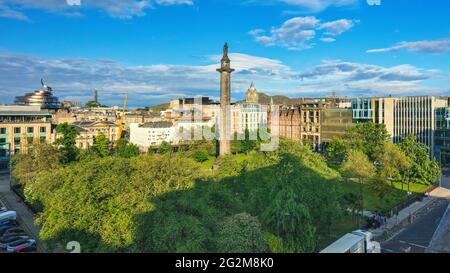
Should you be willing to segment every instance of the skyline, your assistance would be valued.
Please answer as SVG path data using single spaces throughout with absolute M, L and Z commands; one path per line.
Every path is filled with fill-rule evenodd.
M 237 70 L 232 79 L 232 100 L 242 99 L 252 80 L 259 91 L 271 95 L 286 95 L 290 97 L 327 96 L 334 90 L 341 97 L 421 95 L 449 95 L 450 86 L 450 29 L 444 20 L 450 4 L 442 1 L 382 1 L 380 6 L 369 6 L 366 0 L 304 0 L 244 1 L 214 1 L 194 0 L 116 1 L 112 0 L 92 1 L 67 1 L 49 0 L 41 3 L 25 0 L 0 1 L 0 34 L 3 38 L 0 42 L 0 94 L 3 98 L 1 103 L 12 103 L 15 97 L 39 88 L 40 77 L 54 89 L 54 94 L 62 100 L 78 99 L 85 101 L 91 99 L 94 88 L 99 91 L 99 101 L 108 104 L 121 104 L 124 93 L 130 93 L 130 107 L 154 105 L 179 97 L 203 95 L 218 99 L 219 74 L 214 70 L 218 68 L 223 42 L 229 42 L 231 66 Z

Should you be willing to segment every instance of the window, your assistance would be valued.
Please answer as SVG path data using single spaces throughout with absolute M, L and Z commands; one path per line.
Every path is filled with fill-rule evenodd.
M 28 137 L 27 139 L 27 143 L 30 144 L 34 143 L 33 142 L 33 137 Z
M 6 145 L 6 138 L 0 138 L 0 145 Z
M 40 133 L 46 133 L 46 127 L 40 127 Z
M 0 128 L 0 135 L 5 135 L 6 133 L 6 128 Z
M 28 127 L 27 130 L 28 135 L 29 134 L 33 134 L 34 132 L 34 128 L 32 127 Z
M 45 136 L 41 136 L 40 139 L 41 143 L 45 142 L 46 141 L 46 137 Z
M 16 127 L 15 129 L 14 127 L 14 133 L 16 134 L 20 134 L 21 132 L 21 128 L 20 127 Z

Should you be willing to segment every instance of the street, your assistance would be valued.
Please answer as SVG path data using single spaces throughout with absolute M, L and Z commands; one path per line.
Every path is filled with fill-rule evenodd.
M 449 203 L 449 200 L 442 199 L 433 204 L 428 210 L 423 212 L 417 216 L 416 220 L 412 224 L 408 226 L 390 240 L 381 244 L 382 249 L 382 253 L 424 253 L 429 244 L 434 233 L 437 228 L 444 213 Z

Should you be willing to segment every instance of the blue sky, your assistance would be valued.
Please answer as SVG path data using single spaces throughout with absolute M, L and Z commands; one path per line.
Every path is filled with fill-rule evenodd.
M 450 95 L 450 24 L 447 19 L 450 2 L 439 0 L 381 0 L 381 5 L 369 5 L 366 0 L 80 0 L 0 0 L 0 103 L 11 103 L 15 96 L 40 88 L 40 78 L 43 77 L 61 99 L 78 99 L 84 102 L 90 99 L 93 88 L 98 89 L 101 101 L 110 104 L 120 104 L 125 92 L 130 93 L 130 106 L 143 106 L 157 104 L 176 97 L 202 95 L 218 97 L 219 75 L 215 72 L 224 42 L 229 42 L 232 65 L 238 70 L 233 76 L 232 96 L 235 101 L 242 98 L 252 80 L 259 90 L 272 95 L 281 94 L 293 97 L 327 96 L 334 90 L 339 96 L 428 95 Z

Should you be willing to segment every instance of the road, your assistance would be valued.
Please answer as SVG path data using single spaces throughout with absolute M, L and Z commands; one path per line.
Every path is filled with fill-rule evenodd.
M 383 254 L 384 253 L 424 253 L 430 242 L 433 235 L 439 224 L 441 219 L 447 208 L 450 201 L 442 199 L 435 203 L 428 211 L 424 211 L 421 215 L 418 215 L 415 221 L 404 229 L 390 240 L 381 244 Z

